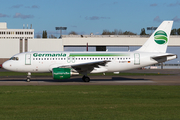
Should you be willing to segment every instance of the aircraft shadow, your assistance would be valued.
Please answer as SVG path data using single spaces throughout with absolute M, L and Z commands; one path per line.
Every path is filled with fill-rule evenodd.
M 91 77 L 91 82 L 97 82 L 95 81 L 100 82 L 101 82 L 105 81 L 103 82 L 107 81 L 105 82 L 112 81 L 120 81 L 118 82 L 123 81 L 148 81 L 151 79 L 140 78 L 136 78 L 120 77 L 111 77 L 108 79 L 107 79 L 104 77 L 101 78 L 99 77 L 96 78 L 96 77 L 92 78 Z M 68 82 L 66 83 L 71 82 L 83 82 L 81 78 L 81 77 L 74 78 L 62 80 L 52 80 L 54 79 L 47 77 L 49 78 L 43 77 L 45 78 L 34 77 L 30 80 L 32 81 L 36 81 L 47 82 Z M 26 82 L 26 78 L 19 78 L 19 79 L 17 78 L 13 79 L 15 78 L 10 79 L 12 78 L 5 78 L 3 79 L 4 78 L 0 79 L 0 81 L 20 81 L 24 82 L 22 81 Z

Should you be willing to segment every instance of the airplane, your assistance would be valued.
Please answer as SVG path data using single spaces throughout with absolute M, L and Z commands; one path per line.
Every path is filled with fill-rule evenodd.
M 172 53 L 166 53 L 166 51 L 169 40 L 171 29 L 172 29 L 173 21 L 163 21 L 150 37 L 144 44 L 142 47 L 137 50 L 130 52 L 131 51 L 125 52 L 106 52 L 108 51 L 102 52 L 78 52 L 48 51 L 35 51 L 20 53 L 13 56 L 10 59 L 3 63 L 3 68 L 11 71 L 20 72 L 27 72 L 28 74 L 26 81 L 30 82 L 31 77 L 31 73 L 42 72 L 52 72 L 53 79 L 57 80 L 68 79 L 74 75 L 83 74 L 82 80 L 89 83 L 90 79 L 87 74 L 92 73 L 118 72 L 133 69 L 139 68 L 167 61 L 172 60 L 177 58 L 177 55 Z

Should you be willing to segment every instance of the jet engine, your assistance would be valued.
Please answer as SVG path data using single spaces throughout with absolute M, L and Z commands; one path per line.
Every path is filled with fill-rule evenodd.
M 63 79 L 67 79 L 71 77 L 73 75 L 79 75 L 79 73 L 75 73 L 71 72 L 71 68 L 53 68 L 52 73 L 53 79 L 59 80 Z

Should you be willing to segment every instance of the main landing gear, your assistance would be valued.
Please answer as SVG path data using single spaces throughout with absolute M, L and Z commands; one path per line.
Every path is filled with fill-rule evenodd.
M 31 73 L 29 71 L 28 74 L 26 81 L 29 82 L 30 82 L 31 77 Z
M 89 82 L 90 80 L 90 78 L 89 77 L 84 75 L 82 78 L 83 81 L 85 82 Z

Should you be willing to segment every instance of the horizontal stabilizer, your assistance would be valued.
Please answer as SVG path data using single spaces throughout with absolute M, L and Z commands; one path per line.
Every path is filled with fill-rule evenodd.
M 177 57 L 177 55 L 175 54 L 168 54 L 166 55 L 154 56 L 150 58 L 158 62 L 159 63 L 167 61 L 174 59 L 178 58 Z

